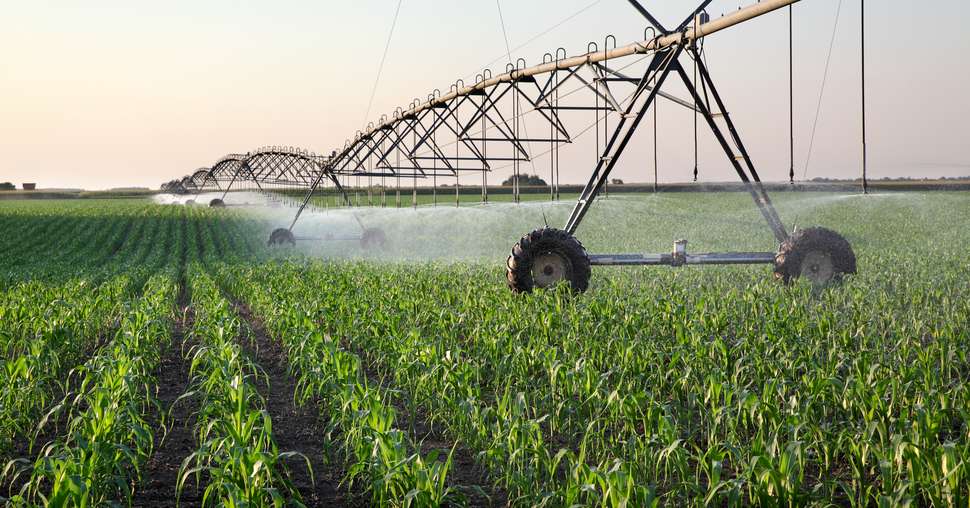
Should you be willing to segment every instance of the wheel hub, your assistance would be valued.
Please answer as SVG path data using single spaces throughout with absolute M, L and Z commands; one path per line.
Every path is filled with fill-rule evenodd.
M 535 259 L 532 270 L 534 282 L 537 287 L 546 288 L 551 287 L 566 279 L 568 275 L 570 268 L 568 260 L 560 254 L 553 252 L 548 252 L 540 255 Z
M 833 260 L 830 255 L 820 251 L 810 251 L 805 255 L 801 265 L 801 276 L 806 278 L 815 284 L 823 284 L 832 280 L 835 273 Z

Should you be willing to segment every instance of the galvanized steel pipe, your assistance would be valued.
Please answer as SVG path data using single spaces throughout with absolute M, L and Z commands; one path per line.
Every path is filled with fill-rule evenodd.
M 448 93 L 414 107 L 404 112 L 402 116 L 414 115 L 438 104 L 446 103 L 456 98 L 467 95 L 476 90 L 483 90 L 505 82 L 510 82 L 523 78 L 576 67 L 584 64 L 604 61 L 627 56 L 665 49 L 682 42 L 690 42 L 795 3 L 801 0 L 765 0 L 756 4 L 743 8 L 719 18 L 697 26 L 690 26 L 683 31 L 635 43 L 609 50 L 592 52 L 582 55 L 546 63 L 531 67 L 512 71 Z M 361 135 L 365 137 L 396 122 L 400 118 L 395 118 L 381 123 Z

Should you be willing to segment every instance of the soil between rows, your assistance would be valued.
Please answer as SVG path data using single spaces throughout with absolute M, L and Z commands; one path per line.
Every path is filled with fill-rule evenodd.
M 320 483 L 319 471 L 325 471 L 333 485 L 338 485 L 343 469 L 328 467 L 321 463 L 324 452 L 321 446 L 314 446 L 324 433 L 309 403 L 303 408 L 294 407 L 293 398 L 295 382 L 286 370 L 287 357 L 282 347 L 268 336 L 260 320 L 253 316 L 248 306 L 234 301 L 235 310 L 246 322 L 252 332 L 255 345 L 243 344 L 244 349 L 251 353 L 268 377 L 272 394 L 261 385 L 260 390 L 267 398 L 267 407 L 273 420 L 273 434 L 281 451 L 298 451 L 310 457 L 315 475 Z M 488 489 L 489 481 L 483 468 L 476 462 L 468 449 L 459 445 L 452 456 L 452 467 L 448 474 L 448 483 L 465 493 L 469 507 L 507 506 L 506 494 L 498 489 Z M 439 430 L 429 425 L 427 416 L 419 411 L 410 420 L 410 432 L 421 444 L 420 454 L 426 455 L 435 449 L 446 455 L 454 444 Z M 294 480 L 308 506 L 366 506 L 366 501 L 351 493 L 345 493 L 342 498 L 338 491 L 332 500 L 316 505 L 294 475 Z M 398 397 L 394 402 L 399 418 L 398 425 L 404 425 L 404 417 L 410 413 Z M 291 467 L 292 473 L 305 472 L 302 461 L 295 470 Z M 369 380 L 380 383 L 373 372 L 366 371 Z M 284 419 L 279 414 L 292 416 Z M 300 447 L 310 445 L 309 450 Z M 477 491 L 472 487 L 480 488 L 481 492 Z
M 268 379 L 260 378 L 257 384 L 273 423 L 273 435 L 280 452 L 298 452 L 308 459 L 312 468 L 312 477 L 303 458 L 295 457 L 285 461 L 292 483 L 301 494 L 303 503 L 310 507 L 367 506 L 339 486 L 343 469 L 326 462 L 326 451 L 324 447 L 325 431 L 320 421 L 317 406 L 312 401 L 302 406 L 297 405 L 294 400 L 296 381 L 287 371 L 287 358 L 284 350 L 277 342 L 269 337 L 261 322 L 252 315 L 247 306 L 234 302 L 235 310 L 248 326 L 251 333 L 250 341 L 239 341 L 242 347 L 265 373 Z
M 497 487 L 492 486 L 486 471 L 475 459 L 471 450 L 459 443 L 454 450 L 451 469 L 448 473 L 448 484 L 459 490 L 466 496 L 469 507 L 479 508 L 508 506 L 507 493 Z M 447 436 L 444 431 L 431 425 L 429 416 L 422 407 L 416 408 L 412 413 L 400 396 L 392 397 L 392 403 L 398 415 L 398 426 L 408 425 L 408 431 L 420 444 L 420 453 L 424 456 L 435 450 L 447 456 L 455 442 Z M 375 367 L 365 360 L 362 365 L 369 381 L 386 389 L 390 388 L 387 380 L 379 375 Z M 343 345 L 362 358 L 368 358 L 364 353 L 353 348 L 347 339 Z
M 184 355 L 191 347 L 186 331 L 192 328 L 192 314 L 185 287 L 182 283 L 182 291 L 179 297 L 179 308 L 183 310 L 183 318 L 176 323 L 171 342 L 161 361 L 156 379 L 158 388 L 157 396 L 162 408 L 168 415 L 165 421 L 165 427 L 158 429 L 155 439 L 156 449 L 142 470 L 142 484 L 137 487 L 132 502 L 133 507 L 172 507 L 176 506 L 189 508 L 201 506 L 204 483 L 198 489 L 192 479 L 188 480 L 181 496 L 177 499 L 177 485 L 179 470 L 183 460 L 197 449 L 194 433 L 195 414 L 199 403 L 198 398 L 190 397 L 175 402 L 190 388 L 189 361 Z
M 240 345 L 265 373 L 267 379 L 259 377 L 258 386 L 273 422 L 273 435 L 281 452 L 299 452 L 308 458 L 312 468 L 312 477 L 303 459 L 298 457 L 287 460 L 286 464 L 291 480 L 308 507 L 327 506 L 367 506 L 366 500 L 338 487 L 344 471 L 341 465 L 327 463 L 324 432 L 316 407 L 312 401 L 301 407 L 294 403 L 295 380 L 287 371 L 285 350 L 275 341 L 270 338 L 260 322 L 245 305 L 234 303 L 235 309 L 251 331 L 250 341 L 241 340 Z M 135 488 L 131 506 L 136 507 L 200 507 L 207 480 L 203 474 L 197 487 L 194 478 L 188 478 L 180 496 L 176 491 L 182 462 L 197 449 L 194 430 L 199 401 L 197 397 L 180 398 L 191 388 L 190 361 L 186 356 L 192 345 L 188 332 L 192 327 L 192 309 L 183 283 L 177 303 L 183 314 L 173 328 L 171 340 L 163 354 L 158 368 L 156 397 L 165 415 L 164 424 L 157 429 L 155 439 L 156 449 L 141 470 L 142 483 Z M 460 446 L 454 452 L 452 469 L 449 473 L 449 484 L 459 487 L 466 494 L 470 506 L 505 506 L 504 493 L 483 488 L 489 495 L 484 496 L 466 487 L 488 485 L 487 477 L 468 450 Z M 420 412 L 409 419 L 411 432 L 420 442 L 423 456 L 435 449 L 447 454 L 453 444 L 443 433 L 429 425 L 426 416 Z M 399 399 L 395 404 L 398 414 L 404 417 L 410 414 Z M 377 379 L 373 372 L 366 372 L 373 382 Z

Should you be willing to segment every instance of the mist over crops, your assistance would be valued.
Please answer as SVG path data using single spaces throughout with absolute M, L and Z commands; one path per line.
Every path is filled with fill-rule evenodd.
M 341 207 L 325 207 L 313 200 L 293 228 L 300 252 L 323 258 L 400 262 L 445 261 L 503 262 L 513 244 L 526 233 L 541 226 L 563 227 L 576 199 L 526 201 L 518 204 L 503 202 L 455 205 L 445 194 L 436 206 L 425 204 L 409 207 L 409 195 L 398 209 L 389 194 L 387 206 Z M 692 193 L 616 194 L 596 201 L 577 233 L 586 248 L 595 253 L 669 253 L 675 240 L 688 239 L 690 252 L 742 250 L 774 251 L 778 245 L 747 193 L 732 193 Z M 853 214 L 891 229 L 890 222 L 906 213 L 920 217 L 933 195 L 911 192 L 871 194 L 775 193 L 772 199 L 789 229 L 844 222 Z M 228 193 L 226 203 L 265 223 L 267 239 L 271 229 L 290 226 L 300 202 L 294 199 L 269 199 L 261 193 Z M 361 228 L 379 228 L 389 239 L 385 248 L 371 251 L 358 248 Z M 222 194 L 208 193 L 193 198 L 199 207 Z M 184 203 L 187 197 L 161 197 L 160 202 Z

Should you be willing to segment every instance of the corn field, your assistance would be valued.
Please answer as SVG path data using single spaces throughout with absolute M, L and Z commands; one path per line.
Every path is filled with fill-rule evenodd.
M 640 507 L 645 506 L 970 506 L 970 194 L 956 192 L 849 196 L 783 193 L 775 198 L 781 215 L 800 227 L 821 224 L 841 230 L 856 248 L 860 273 L 827 288 L 779 284 L 764 266 L 596 269 L 589 292 L 576 296 L 563 287 L 518 295 L 505 288 L 503 258 L 522 231 L 564 219 L 569 207 L 505 204 L 459 212 L 424 227 L 421 220 L 441 210 L 362 210 L 361 219 L 381 222 L 388 235 L 386 249 L 371 253 L 350 242 L 305 241 L 292 248 L 268 248 L 264 240 L 279 221 L 271 210 L 161 205 L 148 200 L 0 201 L 0 412 L 1 498 L 10 506 L 414 506 Z M 612 196 L 596 207 L 578 233 L 591 252 L 663 252 L 675 238 L 690 238 L 693 251 L 771 248 L 772 236 L 743 194 L 685 194 Z M 321 210 L 300 233 L 319 239 L 346 226 L 347 210 Z

